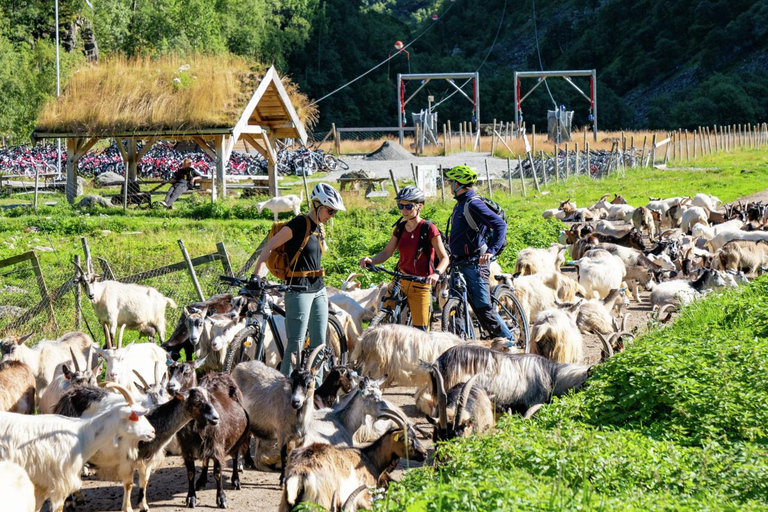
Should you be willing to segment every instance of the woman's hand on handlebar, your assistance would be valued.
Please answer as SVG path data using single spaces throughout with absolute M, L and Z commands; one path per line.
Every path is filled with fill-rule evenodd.
M 373 265 L 372 259 L 369 257 L 364 257 L 360 259 L 359 264 L 360 266 L 363 270 L 367 270 L 370 265 Z
M 261 278 L 264 278 L 267 274 L 268 270 L 266 266 L 266 262 L 261 262 L 256 268 L 254 272 L 254 275 L 256 275 Z
M 438 283 L 440 278 L 440 274 L 436 273 L 433 273 L 426 277 L 426 284 L 429 284 L 430 286 L 434 286 Z

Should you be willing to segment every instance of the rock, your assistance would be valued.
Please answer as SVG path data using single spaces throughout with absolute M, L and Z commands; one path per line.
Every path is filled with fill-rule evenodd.
M 21 293 L 26 294 L 29 292 L 28 291 L 22 288 L 11 285 L 6 285 L 1 288 L 0 289 L 0 293 Z
M 81 199 L 77 206 L 80 208 L 91 208 L 97 206 L 107 208 L 111 207 L 111 204 L 109 200 L 101 196 L 97 195 L 88 195 Z
M 365 160 L 409 160 L 413 158 L 413 156 L 410 152 L 395 141 L 385 141 L 377 150 L 365 156 Z
M 377 176 L 373 172 L 362 169 L 358 171 L 352 171 L 345 173 L 340 176 L 341 179 L 351 179 L 370 178 L 374 178 Z
M 96 186 L 121 185 L 124 181 L 124 177 L 114 172 L 109 171 L 98 175 L 94 178 L 94 182 Z
M 34 249 L 35 251 L 40 252 L 53 252 L 54 250 L 53 248 L 44 246 L 35 246 Z
M 14 318 L 20 316 L 25 310 L 19 307 L 4 305 L 0 305 L 0 318 Z

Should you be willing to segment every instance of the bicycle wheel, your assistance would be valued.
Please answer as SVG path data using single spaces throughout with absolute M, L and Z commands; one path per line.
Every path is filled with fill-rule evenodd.
M 473 336 L 465 330 L 467 309 L 458 298 L 451 298 L 446 303 L 442 312 L 442 331 L 449 332 L 455 334 L 463 339 L 472 338 Z
M 229 374 L 233 367 L 233 362 L 237 359 L 237 364 L 249 359 L 248 352 L 248 343 L 255 344 L 259 339 L 260 329 L 258 325 L 252 325 L 244 328 L 235 336 L 228 347 L 225 359 L 224 372 Z
M 337 361 L 331 361 L 331 367 L 335 366 L 338 364 L 346 364 L 348 359 L 348 350 L 347 339 L 342 326 L 339 320 L 333 314 L 329 314 L 328 319 L 328 327 L 333 337 L 334 335 L 338 341 L 338 354 L 334 349 L 333 356 Z
M 381 311 L 374 316 L 369 325 L 369 328 L 373 328 L 379 326 L 379 325 L 396 323 L 393 318 L 392 312 L 388 310 L 384 310 L 386 311 Z
M 492 293 L 492 303 L 494 308 L 508 328 L 514 335 L 519 347 L 526 350 L 529 340 L 529 332 L 527 318 L 521 305 L 511 289 L 506 286 L 496 286 Z
M 349 165 L 341 159 L 337 157 L 333 157 L 335 158 L 337 167 L 341 169 L 342 170 L 347 170 L 349 169 Z
M 326 169 L 330 172 L 335 171 L 337 167 L 337 164 L 335 158 L 331 155 L 326 154 L 323 158 L 323 164 L 325 168 Z

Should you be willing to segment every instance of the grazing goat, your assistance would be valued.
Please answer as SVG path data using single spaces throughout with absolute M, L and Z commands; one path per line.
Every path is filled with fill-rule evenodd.
M 750 276 L 756 276 L 759 269 L 765 269 L 768 265 L 768 241 L 756 241 L 734 240 L 725 244 L 721 250 L 716 253 L 716 257 L 719 261 L 721 268 L 725 270 L 741 271 Z
M 386 471 L 395 467 L 400 457 L 421 462 L 426 459 L 427 451 L 420 443 L 413 430 L 401 417 L 385 413 L 384 416 L 396 422 L 399 427 L 389 430 L 373 443 L 364 448 L 341 448 L 324 444 L 314 444 L 292 451 L 286 473 L 286 482 L 280 507 L 280 512 L 288 512 L 301 502 L 315 503 L 329 510 L 338 510 L 340 503 L 344 503 L 344 510 L 355 510 L 372 506 L 368 495 L 353 495 L 361 486 L 370 487 L 377 487 Z
M 678 279 L 657 284 L 653 283 L 649 283 L 651 290 L 651 305 L 661 307 L 665 305 L 687 305 L 706 291 L 715 290 L 725 287 L 726 283 L 722 275 L 716 270 L 707 269 L 703 271 L 700 277 L 693 281 L 684 280 Z
M 96 349 L 98 353 L 106 362 L 106 371 L 105 380 L 118 383 L 126 387 L 133 393 L 141 392 L 134 384 L 134 370 L 143 376 L 155 376 L 155 363 L 159 361 L 164 367 L 169 357 L 163 349 L 153 343 L 141 343 L 139 344 L 132 344 L 125 348 Z
M 434 425 L 433 434 L 433 441 L 444 441 L 459 437 L 463 437 L 474 434 L 481 434 L 490 431 L 495 425 L 494 410 L 492 402 L 483 388 L 477 385 L 480 375 L 475 375 L 463 384 L 458 384 L 446 393 L 442 375 L 434 364 L 431 370 L 433 389 L 436 389 L 436 405 L 437 419 L 431 415 L 426 416 L 428 422 Z
M 571 390 L 580 390 L 589 375 L 589 366 L 574 364 L 556 363 L 536 354 L 506 354 L 475 345 L 461 345 L 448 350 L 437 359 L 436 364 L 444 379 L 445 388 L 450 388 L 466 381 L 474 375 L 486 376 L 480 382 L 490 395 L 494 396 L 497 411 L 504 412 L 508 410 L 524 414 L 533 407 L 547 402 L 554 396 L 560 396 Z
M 0 411 L 9 412 L 13 412 L 21 414 L 34 414 L 35 410 L 35 381 L 33 373 L 26 364 L 20 361 L 9 360 L 0 363 Z
M 315 380 L 322 358 L 312 364 L 326 345 L 320 345 L 314 349 L 308 358 L 287 377 L 278 371 L 257 361 L 251 361 L 239 364 L 235 368 L 232 375 L 244 396 L 244 408 L 248 412 L 250 431 L 261 440 L 275 439 L 280 450 L 283 471 L 289 450 L 302 443 L 309 429 L 313 418 L 314 406 Z M 254 465 L 249 453 L 246 457 L 246 465 Z
M 565 246 L 553 242 L 548 249 L 528 248 L 524 249 L 519 252 L 515 266 L 515 273 L 521 275 L 531 275 L 541 273 L 548 273 L 558 271 L 564 262 L 564 254 Z
M 0 461 L 0 495 L 2 497 L 4 508 L 14 512 L 37 512 L 34 487 L 27 473 L 22 467 L 15 463 L 10 461 Z
M 578 268 L 578 282 L 582 285 L 586 292 L 586 298 L 593 298 L 602 299 L 606 297 L 612 289 L 620 288 L 626 274 L 626 269 L 622 260 L 616 256 L 610 255 L 606 255 L 598 259 L 582 258 L 573 262 L 574 266 Z
M 165 314 L 166 306 L 173 308 L 177 307 L 173 299 L 166 297 L 152 287 L 115 281 L 97 281 L 98 275 L 91 272 L 86 274 L 81 267 L 77 266 L 78 275 L 77 282 L 84 285 L 87 297 L 91 301 L 95 313 L 104 329 L 108 349 L 114 346 L 121 347 L 123 333 L 125 328 L 138 331 L 143 335 L 147 335 L 153 342 L 157 333 L 161 341 L 165 339 Z M 118 326 L 120 327 L 116 345 L 113 344 Z
M 62 364 L 70 361 L 71 354 L 70 348 L 76 353 L 85 356 L 85 352 L 93 343 L 92 339 L 86 334 L 79 332 L 72 332 L 64 335 L 57 340 L 53 341 L 41 340 L 34 348 L 29 348 L 24 343 L 32 334 L 22 337 L 11 337 L 1 341 L 0 346 L 3 356 L 2 361 L 13 360 L 24 362 L 35 375 L 37 399 L 39 401 L 47 388 L 55 377 L 56 371 Z
M 231 481 L 234 489 L 240 490 L 238 459 L 241 446 L 247 446 L 250 435 L 248 426 L 249 418 L 243 406 L 243 398 L 236 383 L 228 374 L 214 373 L 205 376 L 201 381 L 199 387 L 207 392 L 211 402 L 220 417 L 220 421 L 212 424 L 208 421 L 204 423 L 196 422 L 188 423 L 178 431 L 177 436 L 187 471 L 188 489 L 185 505 L 189 508 L 194 508 L 196 504 L 196 490 L 204 489 L 207 482 L 207 468 L 209 459 L 213 459 L 213 474 L 217 484 L 216 505 L 220 508 L 227 508 L 221 469 L 226 466 L 226 454 L 233 458 Z M 195 459 L 203 462 L 201 475 L 195 484 Z
M 271 210 L 274 216 L 274 221 L 277 222 L 279 213 L 288 212 L 293 212 L 294 216 L 298 216 L 300 213 L 300 208 L 303 201 L 303 191 L 301 197 L 294 194 L 270 198 L 269 200 L 257 203 L 258 212 L 261 213 L 265 208 Z
M 26 470 L 35 488 L 36 511 L 41 508 L 46 498 L 51 499 L 51 512 L 62 512 L 65 498 L 81 486 L 80 474 L 83 464 L 100 450 L 114 444 L 116 438 L 121 437 L 127 440 L 151 441 L 154 437 L 154 429 L 144 416 L 145 410 L 135 407 L 130 392 L 111 382 L 108 387 L 118 389 L 124 396 L 127 402 L 109 408 L 89 420 L 85 420 L 52 415 L 25 416 L 13 413 L 0 413 L 0 457 L 18 464 Z
M 90 347 L 85 362 L 85 369 L 81 370 L 76 354 L 70 349 L 74 371 L 70 370 L 67 364 L 61 365 L 61 373 L 58 373 L 52 382 L 46 389 L 42 396 L 38 407 L 40 413 L 47 414 L 52 414 L 55 406 L 64 394 L 73 388 L 85 386 L 97 387 L 97 376 L 99 372 L 94 373 L 91 367 L 93 347 Z
M 575 305 L 566 309 L 549 309 L 541 312 L 537 315 L 531 331 L 531 338 L 528 351 L 533 354 L 539 354 L 553 361 L 560 363 L 580 363 L 583 357 L 583 339 L 576 323 L 580 302 Z

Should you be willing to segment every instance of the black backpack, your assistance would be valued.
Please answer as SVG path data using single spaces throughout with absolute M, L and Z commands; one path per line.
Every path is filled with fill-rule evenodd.
M 429 255 L 432 248 L 431 240 L 429 238 L 429 234 L 431 227 L 434 223 L 428 220 L 423 220 L 420 229 L 418 247 L 414 261 L 414 268 L 421 254 L 425 254 Z M 396 228 L 395 235 L 398 240 L 401 238 L 405 228 L 406 221 L 401 218 L 394 225 Z M 437 252 L 435 251 L 429 263 L 429 269 L 432 274 L 436 268 L 439 260 L 438 259 Z
M 506 211 L 496 202 L 483 196 L 475 195 L 465 202 L 464 211 L 465 218 L 470 228 L 476 231 L 479 231 L 479 227 L 472 217 L 470 213 L 469 205 L 471 201 L 476 199 L 484 202 L 492 212 L 499 216 L 506 225 Z M 507 244 L 506 237 L 502 240 L 502 244 L 495 256 L 498 257 L 504 250 Z

